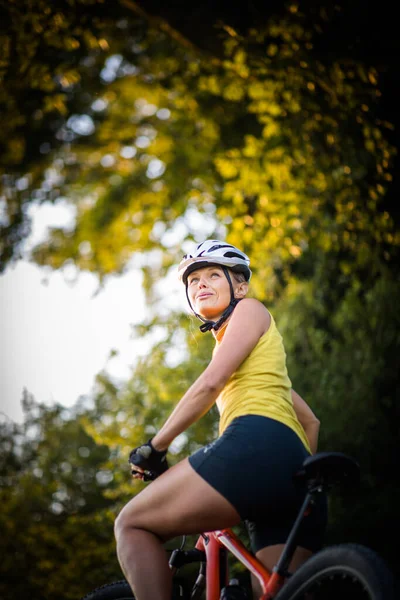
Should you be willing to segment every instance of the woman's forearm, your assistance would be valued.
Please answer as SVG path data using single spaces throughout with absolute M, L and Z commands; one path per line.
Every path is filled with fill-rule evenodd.
M 223 386 L 222 385 L 217 387 L 209 384 L 204 372 L 186 392 L 173 411 L 165 423 L 154 437 L 152 441 L 153 446 L 158 450 L 165 450 L 176 437 L 204 415 L 211 408 L 219 394 Z

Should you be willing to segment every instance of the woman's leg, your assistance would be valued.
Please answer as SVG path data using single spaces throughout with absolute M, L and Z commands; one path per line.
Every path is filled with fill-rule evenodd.
M 256 552 L 256 556 L 268 571 L 272 572 L 273 568 L 277 563 L 284 548 L 284 544 L 278 544 L 265 547 Z M 300 547 L 299 546 L 296 550 L 289 566 L 289 571 L 292 573 L 302 565 L 312 554 L 310 550 Z M 252 580 L 253 596 L 254 600 L 259 600 L 262 594 L 262 590 L 257 578 L 252 575 Z
M 165 551 L 161 543 L 178 535 L 196 533 L 231 527 L 240 522 L 240 517 L 235 508 L 218 492 L 196 473 L 189 463 L 188 458 L 170 469 L 147 487 L 123 508 L 116 521 L 115 528 L 118 558 L 122 569 L 138 600 L 171 600 L 172 580 Z

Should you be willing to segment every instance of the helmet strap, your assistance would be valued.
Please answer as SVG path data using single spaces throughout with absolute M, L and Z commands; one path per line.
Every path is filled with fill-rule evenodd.
M 230 293 L 231 297 L 230 302 L 228 306 L 224 311 L 220 318 L 216 322 L 214 321 L 204 319 L 203 317 L 195 312 L 191 304 L 189 297 L 188 290 L 188 286 L 186 282 L 186 296 L 190 307 L 195 316 L 200 319 L 203 323 L 199 328 L 202 333 L 212 330 L 217 331 L 229 317 L 240 300 L 235 297 L 232 283 L 227 267 L 221 266 L 228 281 L 230 289 Z

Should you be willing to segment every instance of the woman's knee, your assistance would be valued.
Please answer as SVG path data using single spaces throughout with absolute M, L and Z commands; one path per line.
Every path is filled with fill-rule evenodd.
M 114 522 L 114 534 L 117 541 L 126 525 L 125 524 L 125 519 L 121 512 L 117 515 L 117 516 Z
M 124 538 L 129 537 L 131 541 L 139 536 L 139 538 L 144 534 L 149 534 L 157 539 L 161 543 L 165 543 L 174 536 L 160 534 L 154 530 L 156 528 L 146 524 L 146 519 L 142 516 L 139 520 L 135 518 L 135 512 L 130 510 L 128 512 L 123 509 L 116 518 L 114 524 L 114 533 L 117 544 L 123 541 Z
M 114 523 L 114 534 L 117 540 L 122 535 L 127 531 L 135 529 L 137 526 L 136 518 L 135 517 L 136 513 L 134 503 L 130 501 L 129 505 L 125 505 L 117 516 Z
M 161 539 L 161 537 L 157 531 L 157 525 L 154 521 L 154 510 L 151 509 L 151 503 L 149 502 L 144 503 L 134 498 L 125 506 L 124 506 L 116 518 L 114 524 L 114 532 L 117 542 L 123 535 L 130 534 L 137 530 L 144 531 L 155 535 Z

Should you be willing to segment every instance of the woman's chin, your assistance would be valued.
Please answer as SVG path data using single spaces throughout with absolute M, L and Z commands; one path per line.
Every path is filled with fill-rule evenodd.
M 198 302 L 195 308 L 196 313 L 202 317 L 203 318 L 207 320 L 216 322 L 220 317 L 221 316 L 223 311 L 219 311 L 219 312 L 212 306 L 205 306 L 205 302 Z
M 202 311 L 197 313 L 204 319 L 208 321 L 212 321 L 216 322 L 220 318 L 221 314 L 217 313 L 217 314 L 211 311 Z

